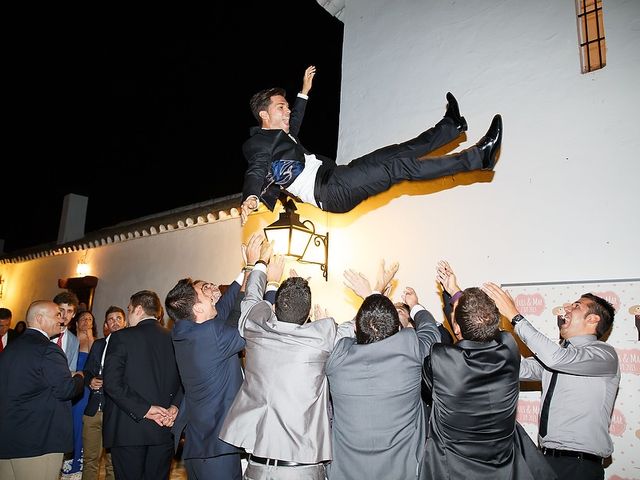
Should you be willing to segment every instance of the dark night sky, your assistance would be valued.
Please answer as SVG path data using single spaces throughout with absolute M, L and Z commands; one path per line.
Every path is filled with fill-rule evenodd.
M 305 67 L 313 63 L 318 69 L 300 137 L 308 149 L 330 156 L 336 156 L 343 25 L 313 0 L 222 1 L 208 8 L 167 7 L 151 10 L 129 5 L 124 10 L 103 10 L 97 5 L 74 11 L 39 11 L 35 22 L 21 12 L 14 17 L 22 32 L 14 36 L 11 121 L 2 170 L 13 169 L 14 174 L 3 173 L 4 206 L 0 215 L 0 238 L 4 238 L 7 253 L 56 240 L 64 194 L 73 193 L 89 196 L 86 232 L 149 214 L 240 192 L 246 164 L 240 149 L 255 121 L 248 108 L 249 97 L 261 88 L 284 86 L 290 103 L 300 88 Z

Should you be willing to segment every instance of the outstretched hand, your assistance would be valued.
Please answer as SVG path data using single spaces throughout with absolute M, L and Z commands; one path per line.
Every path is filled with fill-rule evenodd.
M 247 244 L 242 246 L 243 256 L 245 256 L 246 264 L 249 265 L 254 265 L 260 258 L 261 249 L 264 241 L 265 241 L 265 235 L 261 232 L 257 232 L 252 234 Z
M 495 303 L 498 308 L 499 312 L 509 320 L 510 320 L 519 313 L 516 307 L 515 302 L 509 293 L 504 290 L 494 283 L 489 282 L 482 285 L 482 289 Z
M 442 260 L 437 263 L 436 280 L 441 284 L 443 288 L 448 294 L 452 296 L 456 293 L 462 289 L 458 285 L 456 276 L 452 269 L 447 261 Z
M 303 84 L 302 88 L 301 93 L 307 96 L 312 87 L 313 79 L 315 75 L 316 71 L 316 67 L 311 64 L 305 71 L 303 78 Z
M 372 291 L 369 280 L 361 273 L 349 269 L 344 271 L 344 284 L 349 288 L 357 295 L 363 299 L 371 295 Z
M 399 268 L 399 262 L 394 262 L 386 269 L 384 258 L 380 263 L 376 278 L 375 291 L 377 291 L 384 295 L 388 296 L 389 291 L 391 290 L 392 282 Z
M 417 295 L 415 291 L 412 287 L 406 287 L 401 297 L 403 302 L 407 304 L 411 310 L 414 306 L 418 304 L 418 299 Z

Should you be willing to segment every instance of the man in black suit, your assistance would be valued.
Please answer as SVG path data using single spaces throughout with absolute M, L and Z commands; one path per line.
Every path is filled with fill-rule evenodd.
M 251 136 L 242 146 L 248 165 L 245 175 L 241 213 L 242 225 L 246 222 L 248 214 L 257 208 L 260 199 L 272 211 L 277 199 L 283 194 L 293 197 L 329 212 L 346 213 L 371 196 L 385 191 L 395 184 L 404 181 L 433 179 L 465 171 L 493 169 L 501 142 L 503 129 L 501 115 L 495 115 L 487 133 L 472 147 L 450 155 L 425 159 L 420 158 L 452 141 L 468 129 L 466 121 L 460 114 L 457 101 L 451 93 L 447 93 L 448 106 L 442 120 L 413 139 L 400 144 L 386 146 L 343 165 L 336 165 L 333 160 L 315 155 L 304 148 L 298 137 L 308 97 L 316 71 L 313 65 L 305 70 L 302 89 L 291 111 L 285 97 L 286 93 L 283 88 L 270 88 L 256 93 L 250 100 L 251 110 L 259 125 L 251 129 Z
M 155 292 L 145 290 L 132 294 L 128 307 L 129 327 L 111 334 L 106 352 L 103 372 L 104 380 L 104 389 L 108 399 L 105 405 L 103 431 L 105 449 L 110 447 L 116 478 L 125 480 L 132 479 L 158 480 L 168 479 L 173 451 L 173 438 L 169 427 L 173 424 L 183 394 L 175 358 L 170 331 L 164 328 L 158 321 L 162 311 L 162 303 Z
M 0 308 L 0 353 L 2 353 L 4 349 L 8 345 L 9 341 L 13 340 L 17 335 L 15 331 L 10 328 L 12 320 L 12 312 L 7 308 Z
M 432 394 L 432 405 L 427 440 L 420 470 L 420 480 L 434 480 L 444 478 L 459 478 L 519 480 L 554 479 L 555 475 L 524 430 L 516 424 L 516 411 L 519 392 L 519 371 L 520 357 L 517 345 L 511 334 L 499 330 L 500 316 L 496 304 L 480 288 L 459 289 L 454 275 L 447 261 L 438 264 L 438 279 L 449 293 L 453 293 L 454 311 L 450 320 L 458 342 L 454 345 L 439 343 L 433 345 L 430 356 L 425 359 L 423 377 Z
M 28 480 L 33 479 L 55 480 L 59 478 L 64 453 L 73 450 L 71 399 L 81 394 L 83 387 L 82 373 L 71 376 L 64 352 L 57 344 L 50 342 L 49 337 L 61 332 L 61 314 L 56 304 L 49 301 L 36 301 L 31 304 L 27 312 L 28 329 L 13 342 L 0 357 L 0 447 L 0 479 Z
M 98 480 L 100 463 L 103 450 L 103 415 L 106 398 L 104 394 L 102 376 L 104 364 L 105 350 L 109 340 L 109 336 L 95 340 L 91 348 L 84 368 L 85 384 L 91 392 L 83 417 L 83 467 L 82 472 L 83 480 Z M 116 306 L 110 306 L 106 311 L 104 324 L 108 327 L 108 331 L 112 333 L 126 327 L 126 316 L 124 310 Z M 106 452 L 106 480 L 114 480 L 114 475 L 110 452 Z

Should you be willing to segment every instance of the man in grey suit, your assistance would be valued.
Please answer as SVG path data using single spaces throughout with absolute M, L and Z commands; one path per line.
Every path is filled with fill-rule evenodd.
M 326 368 L 333 404 L 333 460 L 328 469 L 328 479 L 383 479 L 387 480 L 416 478 L 425 438 L 425 423 L 421 397 L 421 374 L 423 361 L 433 344 L 441 339 L 433 316 L 417 303 L 417 298 L 413 289 L 406 288 L 402 300 L 412 306 L 411 315 L 417 327 L 401 329 L 397 310 L 390 299 L 380 294 L 371 294 L 370 288 L 362 275 L 345 275 L 353 290 L 365 299 L 355 318 L 356 337 L 340 339 L 329 358 Z
M 287 278 L 277 290 L 274 311 L 271 304 L 263 299 L 267 280 L 271 284 L 281 278 L 285 260 L 277 255 L 266 267 L 272 249 L 266 246 L 248 279 L 245 298 L 242 303 L 239 330 L 246 342 L 245 380 L 230 409 L 220 432 L 220 438 L 230 444 L 242 447 L 251 454 L 244 478 L 254 480 L 278 479 L 325 480 L 325 463 L 331 459 L 331 447 L 329 409 L 329 391 L 324 369 L 338 333 L 338 327 L 331 317 L 308 322 L 311 305 L 311 292 L 306 280 L 298 277 Z

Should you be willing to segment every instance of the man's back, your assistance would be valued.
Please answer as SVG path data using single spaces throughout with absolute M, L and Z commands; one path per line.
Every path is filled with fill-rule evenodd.
M 324 372 L 326 360 L 332 350 L 337 328 L 333 319 L 325 319 L 301 325 L 277 321 L 269 303 L 262 301 L 252 306 L 243 320 L 243 335 L 246 341 L 245 354 L 245 380 L 228 414 L 220 436 L 226 442 L 243 447 L 255 456 L 304 463 L 316 463 L 331 459 L 330 429 L 328 409 L 329 395 L 327 380 Z
M 341 339 L 337 344 L 327 364 L 327 374 L 330 384 L 334 414 L 333 426 L 334 458 L 328 469 L 328 478 L 335 479 L 383 478 L 388 480 L 414 478 L 422 452 L 424 437 L 424 420 L 421 397 L 421 378 L 422 362 L 430 344 L 439 339 L 436 325 L 431 315 L 423 311 L 424 318 L 417 322 L 417 329 L 405 329 L 385 339 L 368 344 L 357 344 L 354 338 Z
M 72 378 L 68 370 L 66 357 L 58 346 L 51 343 L 45 335 L 35 329 L 28 329 L 6 349 L 0 359 L 0 443 L 0 458 L 14 458 L 33 457 L 53 452 L 64 452 L 72 450 L 71 398 L 82 391 L 82 378 Z
M 501 332 L 497 340 L 482 342 L 463 340 L 454 345 L 435 344 L 424 368 L 426 380 L 432 391 L 433 403 L 425 455 L 421 475 L 422 479 L 457 478 L 512 478 L 516 453 L 514 440 L 517 402 L 519 391 L 519 369 L 520 357 L 517 345 L 509 333 Z
M 167 408 L 176 402 L 175 395 L 180 393 L 180 382 L 170 332 L 159 324 L 156 319 L 145 319 L 136 326 L 121 330 L 111 334 L 105 357 L 104 374 L 105 393 L 110 397 L 105 406 L 104 419 L 104 435 L 105 447 L 133 445 L 151 445 L 163 443 L 171 443 L 171 433 L 169 428 L 159 426 L 153 420 L 143 419 L 151 404 Z

